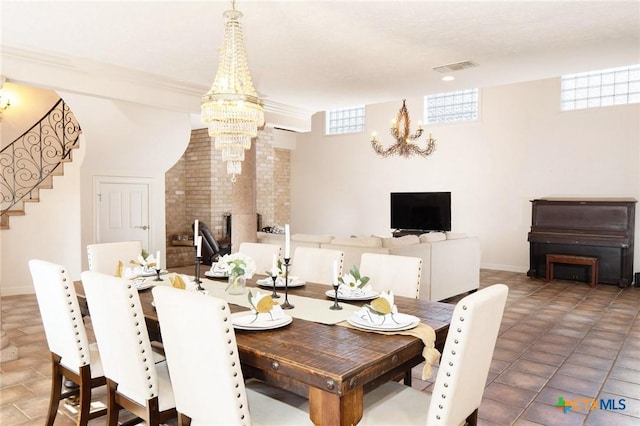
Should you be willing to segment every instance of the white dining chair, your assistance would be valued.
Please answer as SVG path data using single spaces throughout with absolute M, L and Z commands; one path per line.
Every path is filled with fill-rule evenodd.
M 495 284 L 463 298 L 455 307 L 433 390 L 431 395 L 396 382 L 389 382 L 364 395 L 364 413 L 360 425 L 421 425 L 446 426 L 450 425 L 477 424 L 477 411 L 481 402 L 508 293 L 508 287 L 503 284 Z
M 77 425 L 86 426 L 89 420 L 106 414 L 106 409 L 90 412 L 92 388 L 103 386 L 106 382 L 97 345 L 89 343 L 73 282 L 64 266 L 41 260 L 34 259 L 29 261 L 29 267 L 41 315 L 48 346 L 51 353 L 51 390 L 46 425 L 53 426 L 60 400 L 79 393 L 79 405 Z M 77 384 L 78 388 L 62 393 L 63 376 Z
M 369 283 L 377 291 L 392 291 L 394 295 L 403 296 L 413 298 L 418 298 L 419 294 L 422 265 L 422 259 L 417 257 L 401 256 L 376 253 L 363 253 L 361 257 L 360 267 L 359 271 L 362 276 L 368 276 L 370 279 Z
M 96 272 L 86 271 L 81 276 L 93 327 L 100 350 L 104 371 L 107 381 L 107 404 L 108 426 L 117 425 L 120 410 L 125 409 L 146 421 L 149 426 L 157 426 L 176 416 L 175 404 L 172 387 L 165 360 L 156 364 L 137 290 L 133 284 L 127 280 Z
M 256 274 L 268 275 L 272 267 L 273 259 L 274 254 L 278 258 L 280 257 L 281 249 L 279 245 L 272 244 L 258 243 L 242 242 L 239 247 L 238 252 L 239 252 L 253 259 L 256 265 Z
M 99 272 L 110 275 L 115 275 L 118 263 L 121 262 L 125 267 L 129 264 L 131 260 L 137 260 L 142 251 L 142 243 L 139 241 L 126 241 L 120 242 L 93 244 L 87 246 L 88 263 L 90 271 Z
M 227 301 L 166 286 L 157 286 L 152 290 L 162 334 L 169 371 L 171 376 L 180 423 L 199 425 L 299 425 L 311 424 L 308 413 L 293 406 L 251 390 L 244 381 L 234 330 L 231 324 L 231 314 Z M 301 406 L 306 399 L 297 397 Z
M 344 254 L 341 250 L 304 247 L 297 247 L 294 252 L 290 273 L 303 279 L 309 282 L 333 285 L 333 266 L 335 260 L 338 266 L 337 274 L 342 275 Z

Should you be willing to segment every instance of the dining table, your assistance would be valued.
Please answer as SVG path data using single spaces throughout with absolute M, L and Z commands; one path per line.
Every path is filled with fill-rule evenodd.
M 235 329 L 237 345 L 245 379 L 254 378 L 276 387 L 289 391 L 308 399 L 310 421 L 316 425 L 356 425 L 363 415 L 363 397 L 366 392 L 390 380 L 405 378 L 405 383 L 410 385 L 411 369 L 423 362 L 424 341 L 415 336 L 390 332 L 373 332 L 352 327 L 345 320 L 328 323 L 307 319 L 294 311 L 304 309 L 305 302 L 326 303 L 326 310 L 335 303 L 329 292 L 333 286 L 307 282 L 302 285 L 287 288 L 287 299 L 295 301 L 293 309 L 285 311 L 293 317 L 291 323 L 279 328 L 260 330 Z M 395 296 L 395 303 L 399 312 L 415 316 L 435 331 L 435 348 L 442 352 L 454 308 L 453 304 Z M 154 282 L 151 276 L 149 288 L 138 291 L 151 340 L 161 341 L 161 329 L 153 303 L 151 287 L 155 285 L 168 285 L 166 276 L 162 282 Z M 201 276 L 202 286 L 209 295 L 223 294 L 228 279 Z M 259 288 L 264 292 L 274 291 L 257 283 L 266 276 L 257 275 L 247 281 L 247 290 Z M 345 314 L 358 309 L 368 301 L 340 301 L 339 305 L 345 307 Z M 167 275 L 184 274 L 194 279 L 194 266 L 173 268 Z M 228 303 L 233 313 L 250 310 L 245 303 Z M 75 281 L 76 290 L 82 304 L 84 297 L 81 281 Z M 280 296 L 276 301 L 281 304 L 285 296 L 282 287 L 275 290 Z M 193 362 L 210 362 L 206 358 L 199 361 L 194 353 Z M 247 301 L 246 295 L 237 300 Z M 422 410 L 428 407 L 415 407 Z

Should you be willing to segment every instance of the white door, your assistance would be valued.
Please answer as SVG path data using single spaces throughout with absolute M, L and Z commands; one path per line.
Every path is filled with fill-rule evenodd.
M 129 178 L 119 178 L 101 177 L 96 179 L 96 224 L 97 228 L 96 237 L 96 243 L 138 240 L 142 242 L 143 248 L 148 249 L 150 236 L 149 227 L 149 183 L 143 179 Z

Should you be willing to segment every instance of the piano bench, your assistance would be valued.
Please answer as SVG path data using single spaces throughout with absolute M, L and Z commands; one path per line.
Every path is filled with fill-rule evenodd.
M 591 287 L 596 287 L 598 283 L 598 258 L 594 257 L 562 254 L 546 254 L 546 281 L 548 282 L 553 279 L 553 269 L 554 263 L 569 264 L 591 266 Z

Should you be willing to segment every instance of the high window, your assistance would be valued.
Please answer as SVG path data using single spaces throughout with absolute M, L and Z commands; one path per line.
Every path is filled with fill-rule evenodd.
M 479 101 L 478 88 L 473 89 L 442 93 L 425 96 L 425 123 L 430 124 L 454 122 L 478 120 L 478 105 Z
M 335 135 L 340 134 L 364 132 L 365 118 L 365 107 L 363 106 L 328 110 L 326 113 L 326 127 L 325 131 L 326 135 Z
M 561 110 L 572 110 L 596 107 L 626 104 L 636 103 L 640 102 L 640 65 L 628 66 L 561 76 Z

